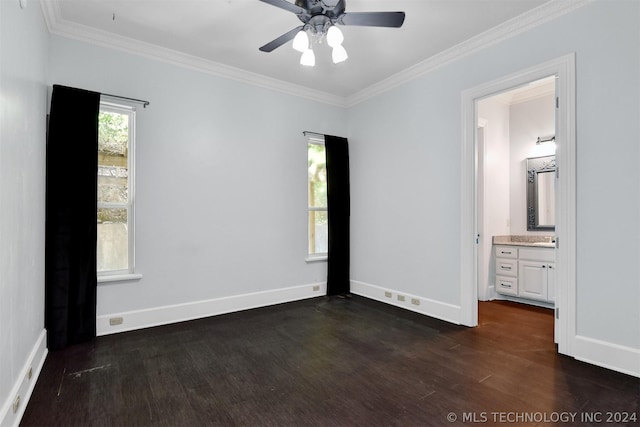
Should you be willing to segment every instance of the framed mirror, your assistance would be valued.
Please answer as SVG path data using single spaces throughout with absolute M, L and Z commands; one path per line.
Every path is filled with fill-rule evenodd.
M 527 187 L 526 191 L 527 207 L 527 231 L 551 230 L 555 230 L 555 187 L 556 167 L 555 156 L 554 155 L 526 159 L 527 169 Z

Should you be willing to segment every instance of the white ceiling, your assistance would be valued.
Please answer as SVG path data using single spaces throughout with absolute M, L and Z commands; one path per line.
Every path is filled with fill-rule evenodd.
M 555 88 L 556 76 L 551 76 L 538 80 L 534 81 L 522 86 L 503 92 L 494 96 L 500 101 L 505 104 L 512 105 L 532 100 L 555 93 Z
M 157 56 L 179 55 L 218 70 L 223 74 L 245 80 L 258 80 L 264 76 L 273 84 L 290 84 L 339 99 L 346 99 L 419 66 L 431 58 L 437 58 L 473 40 L 479 40 L 499 27 L 514 32 L 525 23 L 530 25 L 552 5 L 557 9 L 558 0 L 421 0 L 347 0 L 346 12 L 383 11 L 405 11 L 406 18 L 402 28 L 386 28 L 342 26 L 349 59 L 341 64 L 332 64 L 330 49 L 325 45 L 316 50 L 316 67 L 310 68 L 299 65 L 300 54 L 292 49 L 291 41 L 269 53 L 258 51 L 259 47 L 299 25 L 301 21 L 292 13 L 257 0 L 44 0 L 43 7 L 50 32 L 139 52 L 155 52 Z

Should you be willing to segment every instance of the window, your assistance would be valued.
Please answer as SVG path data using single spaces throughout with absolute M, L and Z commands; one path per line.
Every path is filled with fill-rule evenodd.
M 100 107 L 98 133 L 98 160 L 97 237 L 97 272 L 99 280 L 118 275 L 134 274 L 134 188 L 133 159 L 135 135 L 135 109 L 130 106 L 115 104 L 102 101 Z
M 310 137 L 308 141 L 308 252 L 309 258 L 322 257 L 326 256 L 328 249 L 328 229 L 327 200 L 326 161 L 324 139 L 317 137 Z

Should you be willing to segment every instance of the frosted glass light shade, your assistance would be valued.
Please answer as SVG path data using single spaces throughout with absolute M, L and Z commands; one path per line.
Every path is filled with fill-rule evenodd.
M 305 30 L 300 30 L 296 35 L 293 41 L 293 48 L 298 51 L 301 52 L 305 52 L 308 48 L 309 50 L 309 39 L 307 34 Z
M 333 48 L 340 45 L 344 41 L 344 37 L 340 29 L 333 24 L 328 30 L 326 35 L 328 45 Z
M 312 67 L 315 66 L 315 55 L 313 51 L 314 50 L 308 49 L 303 52 L 301 57 L 300 64 L 304 66 L 308 66 Z
M 332 59 L 335 64 L 345 61 L 348 57 L 348 55 L 345 49 L 342 45 L 338 45 L 334 47 L 333 46 L 332 55 Z

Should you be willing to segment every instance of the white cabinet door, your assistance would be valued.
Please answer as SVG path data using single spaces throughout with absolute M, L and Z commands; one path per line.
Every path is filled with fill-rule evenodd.
M 539 261 L 519 261 L 519 269 L 518 273 L 519 285 L 519 296 L 533 299 L 547 301 L 547 264 Z

